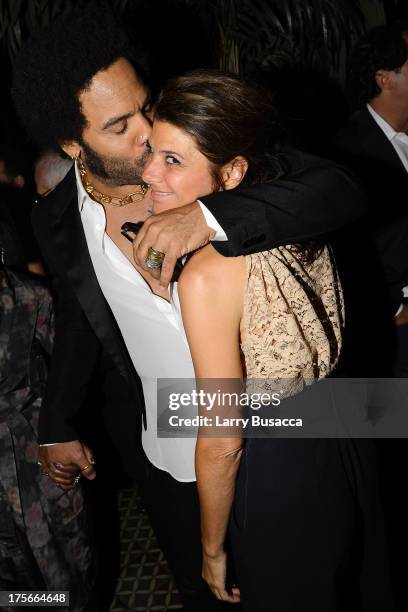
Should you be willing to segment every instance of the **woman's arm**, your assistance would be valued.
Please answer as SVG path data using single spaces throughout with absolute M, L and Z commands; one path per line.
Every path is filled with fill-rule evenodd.
M 224 259 L 211 246 L 207 246 L 189 260 L 180 278 L 179 291 L 184 324 L 199 385 L 229 392 L 241 384 L 242 372 L 240 353 L 239 332 L 245 286 L 245 258 Z M 239 600 L 239 591 L 234 588 L 231 596 L 226 590 L 226 559 L 224 544 L 234 493 L 236 476 L 242 450 L 242 439 L 239 435 L 228 438 L 211 437 L 210 431 L 210 437 L 199 435 L 196 447 L 196 470 L 198 491 L 200 496 L 203 551 L 203 576 L 217 597 L 226 601 L 235 602 Z M 223 406 L 217 408 L 220 415 Z M 221 379 L 211 381 L 207 379 Z

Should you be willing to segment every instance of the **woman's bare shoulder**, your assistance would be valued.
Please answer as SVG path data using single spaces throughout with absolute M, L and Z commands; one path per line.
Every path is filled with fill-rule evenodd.
M 242 280 L 245 272 L 245 257 L 241 256 L 237 257 L 225 257 L 219 254 L 210 243 L 192 255 L 186 264 L 179 281 L 184 285 L 193 283 L 197 286 L 203 283 L 210 285 L 221 281 L 228 285 L 232 285 Z

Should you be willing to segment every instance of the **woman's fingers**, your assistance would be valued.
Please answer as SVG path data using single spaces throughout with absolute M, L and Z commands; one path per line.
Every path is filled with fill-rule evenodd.
M 212 588 L 210 584 L 210 587 L 213 593 L 219 600 L 231 603 L 240 603 L 240 598 L 239 591 L 238 589 L 238 594 L 234 594 L 234 593 L 231 594 L 226 591 L 225 588 L 213 586 Z
M 77 484 L 79 476 L 78 467 L 71 465 L 64 465 L 56 463 L 50 462 L 48 465 L 48 470 L 47 474 L 53 481 L 59 487 L 66 492 L 74 489 Z
M 214 556 L 203 555 L 203 569 L 202 576 L 209 586 L 214 595 L 220 600 L 232 603 L 238 603 L 240 600 L 240 593 L 237 587 L 232 587 L 231 592 L 228 592 L 226 588 L 226 576 L 227 558 L 225 552 L 222 552 Z
M 51 479 L 58 484 L 71 486 L 75 484 L 75 479 L 78 474 L 78 469 L 75 473 L 68 472 L 58 468 L 53 464 L 49 463 L 48 466 L 49 470 L 48 474 Z
M 56 483 L 59 488 L 60 488 L 65 492 L 71 491 L 71 490 L 75 489 L 76 485 L 75 484 L 69 485 L 65 485 L 57 483 Z
M 94 457 L 90 448 L 78 441 L 74 441 L 69 443 L 51 445 L 40 447 L 39 452 L 38 463 L 42 473 L 52 479 L 55 484 L 65 491 L 69 491 L 75 488 L 81 477 L 92 480 L 96 477 Z
M 58 476 L 54 475 L 50 476 L 50 477 L 53 481 L 56 484 L 62 487 L 74 488 L 76 486 L 75 479 L 74 481 L 70 481 L 65 479 L 63 479 Z
M 57 470 L 62 473 L 66 474 L 69 476 L 76 476 L 78 473 L 78 466 L 73 464 L 63 464 L 57 463 L 53 462 L 55 463 L 48 463 L 49 469 L 53 469 L 49 466 L 53 465 L 55 470 Z

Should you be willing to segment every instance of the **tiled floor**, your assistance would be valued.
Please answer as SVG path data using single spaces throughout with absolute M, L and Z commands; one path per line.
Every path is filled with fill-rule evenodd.
M 116 596 L 110 612 L 161 612 L 165 609 L 177 610 L 181 608 L 180 600 L 172 578 L 169 573 L 168 566 L 156 541 L 147 516 L 141 507 L 137 492 L 133 489 L 124 489 L 119 494 L 119 505 L 121 525 L 121 571 L 117 587 Z

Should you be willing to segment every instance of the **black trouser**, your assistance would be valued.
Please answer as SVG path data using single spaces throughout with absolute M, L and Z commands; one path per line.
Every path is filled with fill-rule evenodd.
M 177 481 L 166 472 L 153 467 L 146 459 L 144 472 L 139 483 L 142 495 L 142 499 L 147 511 L 157 538 L 176 581 L 186 612 L 216 612 L 228 610 L 232 612 L 239 612 L 237 605 L 220 602 L 215 598 L 201 576 L 202 562 L 202 555 L 200 525 L 200 511 L 196 483 L 185 483 Z

